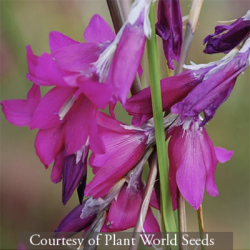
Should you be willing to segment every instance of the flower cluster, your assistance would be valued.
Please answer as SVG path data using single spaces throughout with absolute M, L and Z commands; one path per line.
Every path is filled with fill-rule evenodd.
M 116 35 L 100 15 L 94 15 L 84 33 L 85 42 L 78 42 L 56 31 L 51 32 L 49 36 L 50 53 L 44 53 L 39 56 L 34 55 L 30 46 L 27 46 L 28 78 L 33 84 L 25 100 L 7 100 L 1 102 L 6 119 L 15 126 L 27 126 L 31 129 L 39 129 L 35 142 L 36 153 L 46 168 L 53 163 L 51 178 L 54 183 L 63 182 L 62 200 L 65 205 L 77 188 L 80 202 L 62 221 L 55 231 L 57 237 L 62 237 L 64 232 L 94 231 L 110 232 L 121 231 L 134 227 L 139 213 L 145 186 L 142 180 L 143 168 L 155 146 L 155 133 L 150 86 L 128 99 L 129 91 L 137 74 L 142 75 L 141 62 L 146 40 L 151 38 L 151 28 L 149 20 L 149 10 L 152 0 L 135 0 L 127 20 Z M 229 54 L 220 60 L 206 64 L 194 64 L 184 67 L 188 70 L 178 75 L 162 79 L 161 86 L 163 111 L 172 112 L 164 118 L 164 126 L 169 142 L 168 152 L 170 163 L 169 178 L 174 210 L 177 206 L 177 189 L 194 209 L 198 209 L 202 202 L 205 188 L 210 196 L 219 196 L 214 178 L 217 162 L 224 163 L 232 157 L 233 152 L 214 146 L 205 128 L 208 121 L 212 119 L 220 105 L 230 96 L 238 76 L 249 66 L 250 47 L 249 28 L 249 12 L 244 16 L 229 26 L 217 26 L 215 34 L 207 37 L 206 53 L 224 52 Z M 174 69 L 173 60 L 179 61 L 182 43 L 182 19 L 179 1 L 159 0 L 157 34 L 162 38 L 164 51 L 169 68 Z M 151 207 L 160 208 L 153 191 L 143 230 L 156 232 L 160 230 L 158 223 L 152 212 Z M 121 102 L 128 114 L 133 116 L 132 125 L 127 125 L 115 119 L 114 108 L 117 102 Z M 94 178 L 86 186 L 87 168 L 88 163 L 93 168 Z M 40 91 L 40 86 L 54 86 L 42 97 Z M 111 117 L 101 111 L 108 106 L 110 109 Z M 242 42 L 243 44 L 239 50 L 234 48 Z M 89 149 L 92 153 L 88 160 Z M 219 34 L 227 29 L 227 33 Z

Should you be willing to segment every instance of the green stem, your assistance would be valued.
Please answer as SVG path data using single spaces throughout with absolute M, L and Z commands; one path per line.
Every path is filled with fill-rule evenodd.
M 178 228 L 176 223 L 172 206 L 168 173 L 168 163 L 166 146 L 165 141 L 165 135 L 163 122 L 162 101 L 160 81 L 158 60 L 156 40 L 155 25 L 154 11 L 153 4 L 151 4 L 149 17 L 151 25 L 152 33 L 152 38 L 147 41 L 148 56 L 149 62 L 150 81 L 153 111 L 153 113 L 155 128 L 156 143 L 158 160 L 160 182 L 161 194 L 161 209 L 162 219 L 164 223 L 162 229 L 164 232 L 164 228 L 168 232 L 178 232 Z

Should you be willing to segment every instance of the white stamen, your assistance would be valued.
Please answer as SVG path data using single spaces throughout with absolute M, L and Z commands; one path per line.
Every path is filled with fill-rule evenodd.
M 232 19 L 234 20 L 222 21 L 218 21 L 216 22 L 224 24 L 231 23 L 232 23 L 236 21 L 238 19 Z
M 76 97 L 75 96 L 71 96 L 63 105 L 59 112 L 59 117 L 61 122 L 62 121 L 73 105 L 76 99 Z
M 76 164 L 78 164 L 81 160 L 85 160 L 82 158 L 85 158 L 85 156 L 87 156 L 89 149 L 89 137 L 88 137 L 86 142 L 85 145 L 82 146 L 81 149 L 80 149 L 75 153 L 76 155 Z
M 117 34 L 115 38 L 111 44 L 101 53 L 98 59 L 94 64 L 96 68 L 96 71 L 99 75 L 99 82 L 103 83 L 106 81 L 109 71 L 112 60 L 117 47 L 117 45 L 119 42 L 123 31 L 125 26 L 125 24 L 124 24 Z

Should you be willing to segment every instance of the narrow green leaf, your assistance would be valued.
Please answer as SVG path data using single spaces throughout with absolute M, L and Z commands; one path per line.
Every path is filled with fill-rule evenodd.
M 170 191 L 168 172 L 168 163 L 166 146 L 165 141 L 165 134 L 163 122 L 162 101 L 160 83 L 159 69 L 158 60 L 156 40 L 154 10 L 152 3 L 150 9 L 150 14 L 149 14 L 152 32 L 152 37 L 147 42 L 148 56 L 149 62 L 150 80 L 154 121 L 155 125 L 155 130 L 156 142 L 158 161 L 160 181 L 161 195 L 161 210 L 162 218 L 164 225 L 162 228 L 163 232 L 165 228 L 166 232 L 178 232 L 178 229 L 173 209 L 172 208 L 172 201 Z

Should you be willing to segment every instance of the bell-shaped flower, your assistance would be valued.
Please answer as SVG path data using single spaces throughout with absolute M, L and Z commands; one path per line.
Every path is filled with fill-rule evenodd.
M 191 118 L 187 118 L 181 125 L 172 128 L 168 149 L 170 165 L 170 170 L 169 174 L 171 191 L 173 203 L 173 208 L 177 209 L 177 186 L 183 196 L 192 207 L 197 210 L 200 206 L 202 202 L 205 188 L 209 195 L 213 196 L 219 196 L 219 194 L 214 178 L 217 163 L 219 162 L 223 163 L 229 160 L 233 156 L 233 151 L 228 151 L 222 148 L 214 147 L 212 142 L 204 127 L 200 127 L 200 120 L 195 121 Z
M 161 90 L 163 111 L 169 110 L 168 109 L 177 102 L 182 100 L 192 89 L 201 83 L 205 75 L 212 67 L 198 69 L 193 71 L 192 70 L 188 70 L 178 75 L 170 77 L 165 78 L 161 80 Z M 152 104 L 151 95 L 151 90 L 149 86 L 133 96 L 127 100 L 126 104 L 123 106 L 129 114 L 134 116 L 132 122 L 132 124 L 137 126 L 142 124 L 153 116 Z
M 129 172 L 136 164 L 140 164 L 146 160 L 143 157 L 147 148 L 151 146 L 155 139 L 154 134 L 154 128 L 153 124 L 149 122 L 140 127 L 128 126 L 102 113 L 98 113 L 98 122 L 100 129 L 99 129 L 101 138 L 105 146 L 106 152 L 103 154 L 92 153 L 89 163 L 93 168 L 95 175 L 91 182 L 87 184 L 85 191 L 85 196 L 92 196 L 95 198 L 101 197 L 107 194 L 114 184 Z
M 238 19 L 230 25 L 216 25 L 214 34 L 211 34 L 207 36 L 204 40 L 204 44 L 206 44 L 206 48 L 204 49 L 204 53 L 211 54 L 224 52 L 222 53 L 228 53 L 238 45 L 245 39 L 249 36 L 250 32 L 250 9 L 246 14 L 246 15 Z
M 181 9 L 180 7 L 179 0 L 160 0 L 158 7 L 158 21 L 156 24 L 156 30 L 157 34 L 162 38 L 163 44 L 163 48 L 164 52 L 167 62 L 169 68 L 174 70 L 174 65 L 172 60 L 179 61 L 181 51 L 182 43 L 182 26 L 183 28 L 182 19 Z
M 188 117 L 196 117 L 202 112 L 204 112 L 204 116 L 205 118 L 201 124 L 201 126 L 205 124 L 212 119 L 217 109 L 230 95 L 232 91 L 238 76 L 247 68 L 249 64 L 250 46 L 250 37 L 246 42 L 242 48 L 238 53 L 233 51 L 220 61 L 210 63 L 206 65 L 195 65 L 187 66 L 187 68 L 197 70 L 202 68 L 211 67 L 211 65 L 215 65 L 205 76 L 202 82 L 188 93 L 188 95 L 181 101 L 172 106 L 171 111 L 175 114 L 180 114 L 182 120 Z

